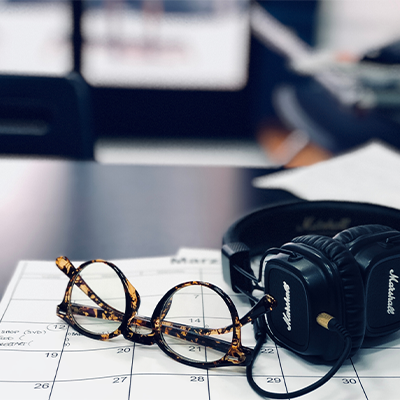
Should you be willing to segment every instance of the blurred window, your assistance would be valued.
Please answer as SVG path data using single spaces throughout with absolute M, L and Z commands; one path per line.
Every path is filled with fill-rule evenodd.
M 86 80 L 94 86 L 156 88 L 177 88 L 227 90 L 241 89 L 246 83 L 249 53 L 249 25 L 247 9 L 248 0 L 88 0 L 83 2 L 81 24 L 82 41 L 81 56 L 81 71 Z M 62 75 L 72 70 L 74 65 L 72 43 L 73 22 L 72 1 L 60 0 L 0 0 L 0 73 L 18 73 Z
M 72 15 L 70 3 L 63 1 L 34 1 L 0 0 L 0 73 L 54 75 L 63 75 L 71 71 L 73 66 L 71 37 L 72 25 Z
M 82 72 L 87 81 L 95 85 L 174 88 L 237 89 L 241 88 L 246 84 L 249 46 L 249 25 L 246 7 L 247 0 L 140 0 L 133 1 L 122 0 L 110 0 L 106 1 L 88 1 L 83 15 L 82 26 L 84 41 L 82 52 Z

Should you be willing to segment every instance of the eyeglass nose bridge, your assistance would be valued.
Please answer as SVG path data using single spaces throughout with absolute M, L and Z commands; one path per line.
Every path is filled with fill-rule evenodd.
M 129 309 L 130 309 L 132 316 L 130 319 L 134 317 L 137 313 L 139 309 L 141 303 L 141 299 L 139 294 L 138 292 L 132 284 L 126 279 L 124 275 L 123 276 L 122 280 L 125 293 L 129 301 L 130 305 Z
M 237 344 L 236 344 L 232 342 L 232 345 L 228 352 L 224 358 L 224 361 L 229 362 L 229 364 L 240 365 L 246 366 L 249 365 L 253 356 L 253 352 L 250 348 L 244 347 L 241 343 Z

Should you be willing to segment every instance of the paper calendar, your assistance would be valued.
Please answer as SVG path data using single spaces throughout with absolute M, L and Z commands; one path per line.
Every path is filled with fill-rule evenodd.
M 188 397 L 192 400 L 253 399 L 261 398 L 248 386 L 245 374 L 245 367 L 224 367 L 205 370 L 187 366 L 174 361 L 162 352 L 157 345 L 145 346 L 127 341 L 122 336 L 106 342 L 96 341 L 80 335 L 56 316 L 56 306 L 61 302 L 69 279 L 58 270 L 53 261 L 21 261 L 0 305 L 0 396 L 1 400 L 16 399 L 133 399 L 172 399 Z M 234 293 L 223 279 L 219 251 L 183 249 L 176 255 L 169 257 L 122 260 L 112 260 L 123 272 L 141 296 L 140 314 L 150 316 L 156 304 L 167 290 L 179 283 L 190 280 L 201 280 L 211 282 L 223 289 L 233 300 L 241 317 L 249 310 L 248 301 L 240 295 Z M 334 377 L 325 386 L 301 398 L 308 399 L 394 400 L 400 398 L 400 334 L 396 334 L 367 344 L 351 359 L 346 362 Z M 318 379 L 328 370 L 330 366 L 310 363 L 269 341 L 264 346 L 254 366 L 257 383 L 267 390 L 275 392 L 291 391 L 307 385 Z M 251 324 L 243 328 L 243 344 L 250 347 L 255 345 Z

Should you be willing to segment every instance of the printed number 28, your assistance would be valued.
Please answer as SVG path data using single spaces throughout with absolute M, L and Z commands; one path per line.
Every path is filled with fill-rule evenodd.
M 190 379 L 191 382 L 204 382 L 204 380 L 205 380 L 203 376 L 191 376 Z

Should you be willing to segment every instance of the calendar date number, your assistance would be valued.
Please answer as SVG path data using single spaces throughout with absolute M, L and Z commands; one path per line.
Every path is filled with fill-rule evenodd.
M 352 378 L 343 378 L 342 381 L 343 384 L 350 385 L 348 384 L 352 385 L 355 385 L 357 383 L 356 379 Z
M 205 380 L 204 376 L 191 376 L 190 378 L 190 382 L 204 382 Z
M 46 382 L 42 383 L 38 382 L 39 383 L 35 383 L 34 388 L 35 390 L 40 389 L 49 389 L 50 387 L 50 383 Z

